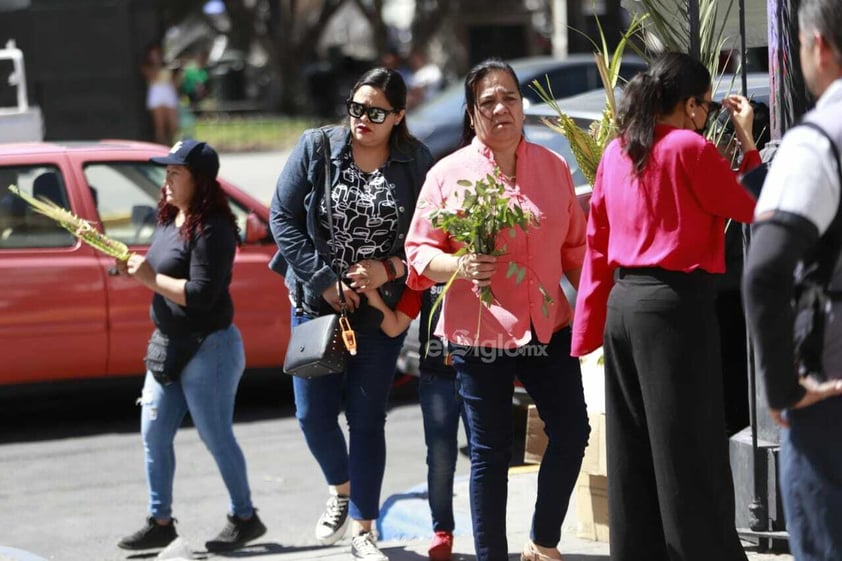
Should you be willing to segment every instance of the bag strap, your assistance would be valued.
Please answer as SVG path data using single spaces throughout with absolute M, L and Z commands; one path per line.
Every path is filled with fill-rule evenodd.
M 329 137 L 324 127 L 320 128 L 322 139 L 322 152 L 324 167 L 324 180 L 325 186 L 324 191 L 325 203 L 329 230 L 332 254 L 331 259 L 331 267 L 334 271 L 337 277 L 337 287 L 341 303 L 343 314 L 346 306 L 346 301 L 342 287 L 341 275 L 337 267 L 336 252 L 336 240 L 334 230 L 332 208 L 331 185 L 331 171 L 330 142 Z
M 824 235 L 817 241 L 815 254 L 816 272 L 816 277 L 826 292 L 830 282 L 834 268 L 842 247 L 842 162 L 839 150 L 836 144 L 829 134 L 819 125 L 810 121 L 802 121 L 799 125 L 808 127 L 818 132 L 827 139 L 836 162 L 840 191 L 840 200 L 833 220 Z
M 322 157 L 324 168 L 324 192 L 330 239 L 331 244 L 335 244 L 335 238 L 332 211 L 331 184 L 331 172 L 330 141 L 324 126 L 320 130 L 322 139 L 320 152 Z M 341 275 L 336 267 L 335 248 L 331 246 L 331 268 L 337 277 L 337 287 L 342 305 L 343 313 L 346 305 L 346 301 L 341 283 Z M 296 316 L 301 316 L 304 312 L 304 298 L 302 285 L 299 281 L 296 285 L 295 304 L 295 312 Z
M 820 237 L 811 249 L 807 258 L 803 259 L 796 270 L 795 287 L 796 291 L 795 306 L 809 312 L 810 321 L 799 328 L 799 320 L 795 321 L 795 345 L 797 369 L 800 375 L 822 373 L 822 363 L 827 306 L 829 302 L 842 299 L 842 292 L 828 290 L 842 246 L 842 164 L 836 143 L 824 129 L 814 122 L 803 121 L 799 124 L 815 130 L 827 139 L 836 162 L 840 189 L 840 200 L 834 217 L 826 232 Z

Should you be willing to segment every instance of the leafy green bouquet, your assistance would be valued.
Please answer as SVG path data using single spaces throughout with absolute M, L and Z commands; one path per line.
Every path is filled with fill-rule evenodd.
M 538 219 L 531 213 L 510 200 L 505 193 L 505 186 L 500 179 L 500 170 L 495 168 L 494 173 L 474 181 L 460 180 L 456 184 L 465 188 L 454 196 L 462 200 L 457 208 L 436 208 L 427 215 L 434 227 L 447 233 L 453 240 L 464 244 L 454 255 L 478 254 L 500 256 L 506 254 L 506 245 L 497 246 L 498 235 L 506 229 L 512 239 L 517 235 L 516 228 L 526 233 L 528 226 L 538 224 Z M 509 261 L 506 278 L 514 277 L 517 285 L 526 277 L 526 267 L 514 261 Z M 496 300 L 490 285 L 478 289 L 480 303 L 489 306 Z M 433 312 L 439 306 L 459 273 L 458 269 L 448 281 L 433 305 Z M 542 314 L 549 316 L 549 305 L 553 304 L 553 299 L 540 283 L 538 287 L 543 297 Z M 476 335 L 478 336 L 482 312 L 481 307 L 478 314 Z M 428 324 L 428 331 L 433 327 Z

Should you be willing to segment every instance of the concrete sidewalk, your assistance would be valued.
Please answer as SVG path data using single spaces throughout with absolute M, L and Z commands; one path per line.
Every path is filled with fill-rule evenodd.
M 380 540 L 381 550 L 393 561 L 426 561 L 431 531 L 425 484 L 386 499 L 378 525 L 378 530 L 384 538 Z M 510 470 L 507 527 L 510 561 L 518 560 L 520 550 L 528 538 L 534 500 L 537 486 L 537 466 L 520 466 Z M 285 547 L 260 541 L 239 551 L 219 556 L 196 553 L 194 558 L 248 557 L 262 561 L 318 560 L 323 561 L 351 561 L 350 538 L 346 537 L 334 546 L 324 547 L 315 546 Z M 607 543 L 587 540 L 576 537 L 576 525 L 575 505 L 572 501 L 562 531 L 560 548 L 566 561 L 609 561 L 609 547 Z M 455 533 L 453 561 L 467 561 L 475 559 L 469 512 L 468 479 L 464 476 L 456 480 L 454 487 L 454 507 L 457 529 Z M 758 553 L 747 546 L 748 559 L 752 561 L 793 561 L 792 555 Z M 174 550 L 169 556 L 165 550 L 157 559 L 184 559 Z

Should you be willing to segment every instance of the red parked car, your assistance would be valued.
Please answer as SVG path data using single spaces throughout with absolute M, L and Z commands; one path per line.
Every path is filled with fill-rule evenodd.
M 134 280 L 117 276 L 112 259 L 81 243 L 50 220 L 33 212 L 22 200 L 7 191 L 11 183 L 27 192 L 53 201 L 98 226 L 105 234 L 128 244 L 132 252 L 145 253 L 155 226 L 155 212 L 165 168 L 148 163 L 149 157 L 166 155 L 167 147 L 140 142 L 109 140 L 97 142 L 0 144 L 0 385 L 136 375 L 142 374 L 144 351 L 153 326 L 149 317 L 151 293 Z M 268 228 L 268 207 L 221 178 L 240 228 L 242 243 L 236 256 L 231 290 L 235 308 L 235 321 L 244 336 L 247 368 L 281 367 L 289 334 L 289 301 L 282 279 L 266 267 L 276 248 Z

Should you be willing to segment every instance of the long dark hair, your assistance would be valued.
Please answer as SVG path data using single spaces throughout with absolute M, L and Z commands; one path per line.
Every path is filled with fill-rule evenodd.
M 637 74 L 626 86 L 617 117 L 618 132 L 626 152 L 633 162 L 636 174 L 640 174 L 647 163 L 654 141 L 654 130 L 657 118 L 670 113 L 677 104 L 692 97 L 702 98 L 711 86 L 710 73 L 701 62 L 684 53 L 665 53 L 653 62 L 648 70 Z
M 394 110 L 402 110 L 406 108 L 407 88 L 404 80 L 399 72 L 383 67 L 378 67 L 370 70 L 361 76 L 351 89 L 349 99 L 352 99 L 357 90 L 363 86 L 369 86 L 382 91 Z M 391 131 L 390 141 L 395 145 L 399 146 L 414 142 L 415 138 L 411 135 L 406 124 L 406 120 L 404 117 Z
M 184 223 L 180 229 L 180 235 L 183 239 L 190 240 L 202 230 L 203 225 L 211 214 L 220 214 L 225 217 L 232 226 L 238 245 L 240 241 L 240 231 L 233 213 L 230 208 L 227 197 L 216 177 L 193 169 L 188 164 L 186 168 L 194 179 L 195 188 L 192 200 Z M 174 221 L 179 211 L 177 207 L 167 203 L 166 198 L 165 187 L 162 185 L 158 205 L 158 223 L 163 225 Z
M 465 110 L 463 118 L 463 123 L 461 141 L 461 146 L 466 146 L 470 144 L 475 135 L 475 131 L 471 124 L 471 120 L 470 115 L 476 110 L 476 87 L 479 81 L 491 72 L 500 71 L 508 73 L 512 78 L 517 87 L 519 82 L 515 72 L 510 65 L 498 58 L 489 58 L 474 66 L 468 73 L 465 79 Z M 518 89 L 518 94 L 522 97 L 519 86 Z

